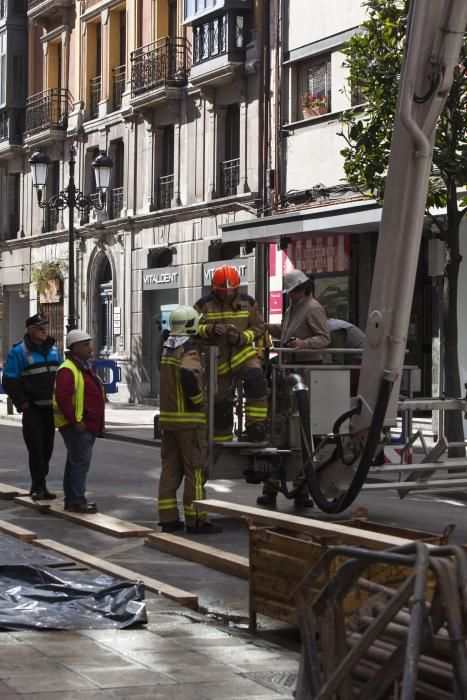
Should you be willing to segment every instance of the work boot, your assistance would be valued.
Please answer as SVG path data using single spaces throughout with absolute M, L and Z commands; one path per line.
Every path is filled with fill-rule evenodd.
M 277 492 L 267 492 L 257 497 L 256 501 L 257 505 L 271 507 L 275 507 L 277 504 Z
M 184 529 L 184 523 L 179 518 L 178 520 L 162 523 L 158 523 L 161 528 L 162 533 L 170 533 L 178 531 Z
M 264 423 L 251 423 L 246 428 L 246 437 L 247 441 L 252 442 L 264 442 L 266 433 Z
M 219 526 L 209 521 L 202 521 L 197 523 L 194 525 L 186 525 L 186 532 L 189 534 L 199 535 L 208 534 L 217 534 L 222 532 L 222 527 Z
M 294 497 L 294 504 L 295 508 L 312 508 L 314 505 L 314 503 L 310 496 L 306 493 L 300 493 Z
M 74 513 L 83 514 L 93 514 L 97 513 L 97 507 L 96 503 L 86 502 L 80 502 L 82 503 L 70 504 L 65 504 L 64 509 L 65 511 Z

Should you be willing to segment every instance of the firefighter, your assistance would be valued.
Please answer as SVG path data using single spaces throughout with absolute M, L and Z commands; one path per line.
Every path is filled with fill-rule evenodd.
M 162 431 L 161 446 L 162 469 L 159 484 L 158 504 L 159 514 L 159 524 L 163 532 L 174 532 L 185 527 L 189 534 L 217 534 L 223 530 L 209 521 L 206 513 L 193 507 L 193 501 L 205 498 L 204 484 L 206 479 L 205 469 L 207 461 L 206 406 L 206 390 L 204 373 L 201 361 L 198 331 L 199 315 L 192 307 L 178 306 L 170 315 L 171 332 L 163 347 L 160 370 L 160 426 Z M 179 519 L 176 493 L 185 478 L 183 496 L 185 524 Z
M 218 347 L 218 389 L 216 397 L 214 440 L 218 442 L 233 440 L 233 404 L 229 396 L 232 379 L 243 379 L 245 407 L 246 440 L 259 443 L 265 439 L 265 426 L 267 415 L 267 387 L 261 363 L 254 345 L 255 340 L 264 335 L 266 327 L 255 300 L 247 294 L 239 292 L 240 278 L 236 268 L 225 265 L 215 270 L 212 283 L 212 292 L 197 301 L 194 308 L 202 314 L 199 329 L 199 336 Z

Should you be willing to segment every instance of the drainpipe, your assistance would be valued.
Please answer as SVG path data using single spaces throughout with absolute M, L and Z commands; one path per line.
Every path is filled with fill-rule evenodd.
M 281 160 L 282 156 L 281 131 L 281 62 L 282 52 L 281 29 L 282 15 L 281 17 L 282 4 L 282 0 L 275 0 L 274 32 L 275 56 L 274 83 L 275 107 L 274 126 L 275 168 L 275 173 L 272 200 L 272 205 L 273 211 L 277 211 L 281 188 Z

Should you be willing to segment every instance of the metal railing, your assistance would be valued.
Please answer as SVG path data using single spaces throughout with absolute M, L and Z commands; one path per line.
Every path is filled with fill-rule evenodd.
M 84 212 L 83 212 L 80 219 L 80 223 L 82 224 L 86 224 L 90 222 L 90 215 L 92 210 Z M 92 193 L 88 195 L 89 199 L 94 203 L 92 204 L 99 204 L 100 202 L 100 197 L 99 193 Z
M 159 182 L 157 204 L 159 209 L 166 209 L 171 208 L 171 204 L 174 194 L 174 173 L 169 175 L 159 177 Z
M 109 205 L 109 218 L 114 219 L 119 218 L 122 208 L 123 210 L 124 191 L 123 187 L 112 188 L 111 195 Z
M 60 89 L 52 88 L 31 96 L 27 98 L 26 105 L 26 132 L 30 134 L 36 133 L 48 129 L 66 129 L 68 121 L 68 116 L 71 110 L 72 100 L 71 95 L 68 89 Z
M 0 112 L 0 141 L 4 141 L 9 139 L 9 116 L 7 111 Z
M 90 117 L 94 118 L 98 117 L 99 111 L 99 103 L 101 99 L 101 87 L 102 81 L 101 76 L 96 76 L 90 80 Z
M 121 109 L 122 103 L 122 96 L 125 89 L 126 66 L 122 65 L 112 69 L 113 98 L 113 109 L 117 110 Z
M 233 196 L 237 194 L 237 191 L 240 180 L 240 158 L 236 158 L 221 163 L 221 196 Z
M 187 84 L 188 72 L 190 64 L 190 43 L 183 37 L 165 37 L 133 51 L 131 55 L 131 85 L 132 97 L 136 96 L 165 85 L 182 86 Z

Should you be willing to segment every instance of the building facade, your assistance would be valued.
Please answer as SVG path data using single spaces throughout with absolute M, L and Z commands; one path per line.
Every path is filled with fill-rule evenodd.
M 262 185 L 258 158 L 262 3 L 245 0 L 211 0 L 207 2 L 185 2 L 174 0 L 112 1 L 30 0 L 22 19 L 28 70 L 23 109 L 24 119 L 15 168 L 11 168 L 13 145 L 5 156 L 0 144 L 1 177 L 18 172 L 17 193 L 19 204 L 2 210 L 2 231 L 13 214 L 21 220 L 1 238 L 0 354 L 4 360 L 9 345 L 22 336 L 24 318 L 37 309 L 49 317 L 55 337 L 62 344 L 68 300 L 68 210 L 39 209 L 27 160 L 38 149 L 50 156 L 45 197 L 50 198 L 66 188 L 68 181 L 68 152 L 73 143 L 77 149 L 75 178 L 81 190 L 97 198 L 91 162 L 103 150 L 113 159 L 112 179 L 105 212 L 75 212 L 75 296 L 78 325 L 92 333 L 98 356 L 116 359 L 122 367 L 121 397 L 139 401 L 158 396 L 159 325 L 164 319 L 164 306 L 176 303 L 193 303 L 206 288 L 211 262 L 239 257 L 240 245 L 225 245 L 220 242 L 219 224 L 255 215 Z M 38 295 L 31 278 L 51 260 L 64 260 L 51 293 Z M 242 263 L 246 288 L 254 291 L 254 256 L 250 253 Z

